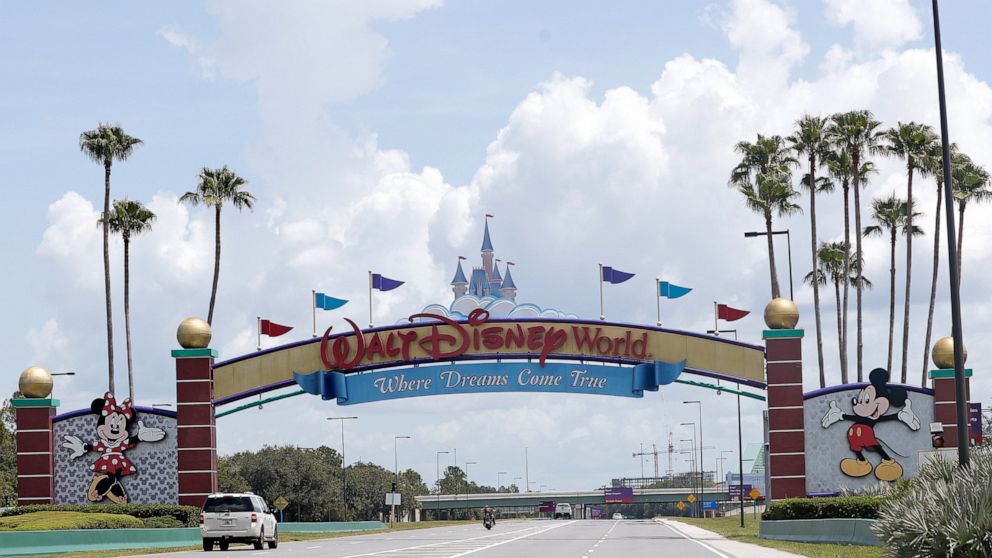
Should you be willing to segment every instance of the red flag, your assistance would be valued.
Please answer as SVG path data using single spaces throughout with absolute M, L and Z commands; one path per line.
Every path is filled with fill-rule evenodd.
M 458 256 L 458 260 L 467 260 L 467 258 L 463 256 Z
M 487 214 L 489 213 L 485 214 L 485 217 L 487 218 L 491 218 L 495 217 L 491 214 Z
M 511 266 L 515 265 L 515 263 L 513 262 L 508 261 L 507 260 L 506 265 Z
M 746 316 L 751 312 L 744 310 L 736 309 L 723 304 L 718 304 L 718 318 L 727 321 L 736 321 Z
M 293 327 L 279 324 L 263 319 L 260 323 L 260 334 L 275 337 L 283 335 L 289 332 Z

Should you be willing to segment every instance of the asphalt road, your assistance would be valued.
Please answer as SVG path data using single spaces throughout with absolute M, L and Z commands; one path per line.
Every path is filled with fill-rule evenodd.
M 235 545 L 227 553 L 215 549 L 210 555 L 293 557 L 362 558 L 371 557 L 394 558 L 456 558 L 469 555 L 475 558 L 634 558 L 663 555 L 681 558 L 733 558 L 729 553 L 715 551 L 706 545 L 689 539 L 669 527 L 650 520 L 608 520 L 560 521 L 500 521 L 492 531 L 486 531 L 481 524 L 407 531 L 392 533 L 284 543 L 274 550 L 257 551 L 247 545 Z M 170 557 L 204 556 L 203 551 L 169 554 Z

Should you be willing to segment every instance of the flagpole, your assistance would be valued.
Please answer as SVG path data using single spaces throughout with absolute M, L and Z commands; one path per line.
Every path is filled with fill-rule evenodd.
M 315 337 L 317 336 L 316 329 L 316 290 L 311 290 L 312 296 L 311 300 L 312 304 L 312 317 L 313 329 L 312 336 Z
M 599 269 L 599 280 L 600 302 L 601 311 L 600 318 L 601 320 L 605 320 L 604 300 L 603 295 L 603 265 L 598 263 Z
M 370 271 L 368 272 L 369 284 L 369 327 L 371 328 L 373 327 L 372 318 L 372 293 L 373 287 L 372 272 Z
M 661 326 L 660 317 L 660 300 L 661 296 L 660 289 L 660 279 L 656 277 L 656 288 L 655 292 L 657 309 L 657 320 L 656 325 L 660 327 Z
M 718 318 L 719 314 L 718 303 L 714 300 L 714 332 L 716 336 L 719 336 Z
M 261 337 L 260 328 L 260 324 L 261 320 L 260 316 L 257 316 L 257 351 L 261 351 L 260 335 Z

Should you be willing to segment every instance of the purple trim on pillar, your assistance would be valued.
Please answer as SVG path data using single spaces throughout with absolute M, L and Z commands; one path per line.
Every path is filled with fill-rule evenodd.
M 861 389 L 871 384 L 865 382 L 860 383 L 853 383 L 837 385 L 819 389 L 804 393 L 803 398 L 805 400 L 843 391 L 855 389 Z M 887 385 L 903 387 L 908 391 L 934 396 L 933 389 L 910 385 L 894 383 L 890 383 Z

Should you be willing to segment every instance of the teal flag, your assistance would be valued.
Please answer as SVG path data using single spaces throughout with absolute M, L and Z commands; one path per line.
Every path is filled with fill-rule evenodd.
M 684 287 L 672 284 L 666 281 L 662 281 L 659 285 L 659 296 L 672 299 L 679 298 L 691 292 L 692 288 Z
M 315 307 L 325 310 L 333 310 L 341 307 L 346 304 L 348 300 L 332 297 L 320 292 L 315 293 L 315 299 L 314 303 Z

